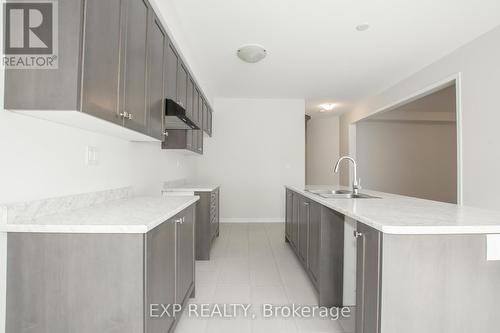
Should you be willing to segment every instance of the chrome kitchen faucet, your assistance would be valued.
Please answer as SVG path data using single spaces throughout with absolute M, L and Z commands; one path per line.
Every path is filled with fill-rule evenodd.
M 353 194 L 357 195 L 358 194 L 358 190 L 361 189 L 360 182 L 360 181 L 357 177 L 357 165 L 356 161 L 352 158 L 348 156 L 341 156 L 336 163 L 334 170 L 335 173 L 338 173 L 339 166 L 341 161 L 346 160 L 348 160 L 352 162 L 353 166 L 353 179 L 352 186 Z

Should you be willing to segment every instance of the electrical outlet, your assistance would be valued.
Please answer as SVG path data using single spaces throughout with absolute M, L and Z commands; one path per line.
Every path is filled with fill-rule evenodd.
M 98 163 L 98 152 L 97 147 L 91 146 L 87 146 L 86 157 L 86 164 L 89 166 L 96 166 Z

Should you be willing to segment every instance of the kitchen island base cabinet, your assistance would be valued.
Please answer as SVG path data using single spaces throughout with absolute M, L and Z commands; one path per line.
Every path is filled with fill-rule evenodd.
M 358 222 L 355 237 L 357 238 L 356 291 L 356 333 L 380 333 L 380 278 L 382 234 L 376 230 Z
M 7 290 L 6 333 L 85 333 L 92 332 L 109 333 L 166 332 L 173 331 L 180 313 L 175 317 L 164 316 L 160 318 L 150 315 L 151 309 L 157 304 L 156 316 L 161 314 L 161 305 L 176 304 L 176 300 L 184 303 L 194 292 L 194 204 L 171 219 L 159 225 L 145 234 L 93 234 L 71 233 L 8 233 L 7 238 L 8 255 L 7 260 Z M 183 284 L 176 280 L 176 275 L 183 278 Z
M 441 333 L 500 332 L 500 266 L 499 261 L 486 261 L 486 236 L 469 234 L 455 235 L 407 235 L 385 234 L 358 222 L 357 230 L 360 234 L 357 239 L 358 252 L 357 265 L 358 274 L 357 279 L 356 333 Z
M 343 296 L 343 264 L 344 242 L 344 216 L 322 206 L 288 189 L 286 195 L 285 241 L 289 243 L 292 249 L 310 278 L 317 292 L 319 305 L 329 307 L 342 306 Z
M 285 207 L 286 214 L 285 221 L 285 242 L 290 242 L 289 239 L 291 239 L 292 220 L 293 212 L 293 193 L 292 191 L 287 189 L 286 191 L 285 198 L 286 196 Z

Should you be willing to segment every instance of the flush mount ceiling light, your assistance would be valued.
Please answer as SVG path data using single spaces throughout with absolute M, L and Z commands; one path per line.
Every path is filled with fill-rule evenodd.
M 356 26 L 356 30 L 360 32 L 367 31 L 370 27 L 371 26 L 367 23 L 362 23 L 364 24 L 360 24 Z
M 320 110 L 318 111 L 321 112 L 329 112 L 333 111 L 336 106 L 336 104 L 332 103 L 326 103 L 328 104 L 323 104 L 319 105 Z
M 241 47 L 237 50 L 237 56 L 242 60 L 249 63 L 256 63 L 260 61 L 266 57 L 267 53 L 266 48 L 265 50 L 262 46 L 253 44 L 254 45 L 245 45 Z

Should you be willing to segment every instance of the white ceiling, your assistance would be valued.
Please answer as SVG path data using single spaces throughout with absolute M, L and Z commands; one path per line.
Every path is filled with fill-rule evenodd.
M 172 11 L 184 39 L 183 43 L 196 65 L 197 72 L 209 86 L 214 97 L 306 98 L 308 112 L 317 111 L 317 105 L 324 102 L 335 102 L 341 105 L 336 112 L 348 110 L 349 106 L 363 98 L 376 94 L 500 24 L 500 0 L 273 0 L 158 0 L 170 2 L 169 7 Z M 268 57 L 256 64 L 246 64 L 236 57 L 236 49 L 246 43 L 262 44 L 268 51 Z M 354 26 L 366 22 L 371 25 L 370 31 L 357 32 Z

